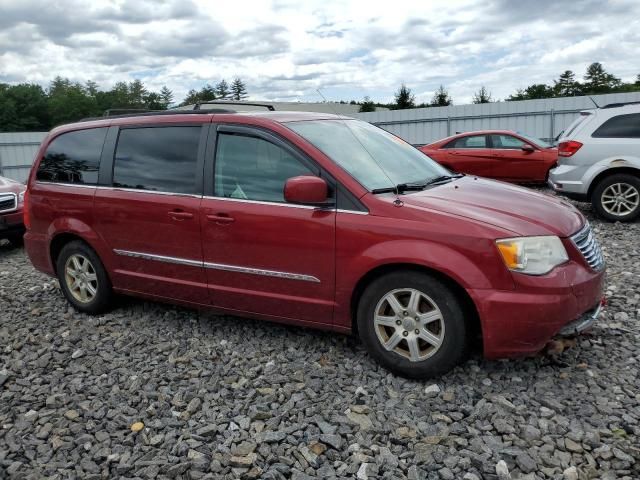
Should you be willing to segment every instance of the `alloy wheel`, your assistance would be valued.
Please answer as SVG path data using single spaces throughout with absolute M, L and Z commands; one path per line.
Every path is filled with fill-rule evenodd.
M 67 260 L 65 264 L 65 281 L 68 289 L 71 294 L 78 302 L 86 304 L 91 302 L 96 296 L 98 289 L 98 281 L 96 272 L 94 267 L 91 263 L 88 258 L 80 254 L 73 254 Z
M 636 210 L 640 204 L 640 193 L 634 185 L 620 182 L 621 183 L 615 183 L 609 186 L 602 192 L 601 199 L 602 208 L 609 214 L 622 217 L 628 215 Z
M 434 355 L 440 348 L 444 339 L 445 331 L 445 325 L 442 313 L 434 301 L 427 294 L 412 288 L 390 290 L 377 304 L 374 315 L 374 324 L 377 337 L 384 348 L 397 354 L 413 362 L 422 361 Z

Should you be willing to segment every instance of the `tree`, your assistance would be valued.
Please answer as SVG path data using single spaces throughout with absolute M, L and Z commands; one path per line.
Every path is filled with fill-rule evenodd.
M 231 85 L 231 98 L 234 100 L 239 101 L 244 99 L 248 96 L 245 84 L 240 78 L 235 78 Z
M 435 92 L 431 102 L 431 106 L 448 106 L 453 105 L 453 101 L 450 97 L 448 92 L 443 85 L 439 85 L 441 86 Z
M 99 90 L 98 85 L 96 82 L 90 80 L 85 83 L 85 90 L 89 96 L 95 97 L 97 94 Z
M 621 82 L 620 79 L 611 74 L 607 73 L 600 62 L 595 62 L 588 66 L 584 79 L 585 81 L 584 85 L 585 93 L 591 94 L 604 93 L 610 92 L 621 86 Z
M 491 103 L 493 100 L 491 96 L 491 93 L 484 87 L 486 86 L 481 86 L 480 90 L 474 94 L 472 102 L 475 104 Z
M 54 125 L 76 121 L 86 117 L 96 116 L 98 108 L 95 98 L 88 95 L 84 87 L 79 83 L 71 83 L 69 80 L 65 79 L 61 82 L 54 80 L 50 86 L 48 98 L 48 108 L 53 126 Z
M 373 101 L 368 96 L 364 96 L 364 101 L 360 104 L 359 112 L 374 112 L 376 111 L 376 107 Z
M 215 94 L 218 98 L 223 99 L 227 99 L 229 96 L 231 92 L 230 93 L 229 87 L 227 83 L 223 78 L 216 86 L 215 89 Z
M 36 131 L 49 130 L 50 126 L 50 122 L 48 112 L 47 97 L 43 89 L 39 85 L 23 83 L 16 85 L 0 84 L 0 131 Z
M 161 100 L 166 110 L 173 102 L 173 92 L 167 86 L 163 86 L 160 92 L 160 94 Z
M 406 109 L 415 107 L 415 97 L 410 89 L 403 83 L 395 95 L 395 102 L 394 109 Z
M 518 89 L 516 93 L 509 96 L 505 101 L 509 101 L 528 100 L 533 99 L 552 98 L 554 95 L 554 90 L 549 86 L 545 84 L 534 84 L 529 86 L 524 89 Z
M 558 80 L 554 80 L 554 85 L 553 87 L 554 95 L 559 96 L 573 96 L 581 94 L 581 86 L 579 82 L 575 80 L 575 74 L 570 70 L 566 70 L 559 76 Z
M 636 86 L 640 86 L 640 74 L 638 74 L 636 78 L 635 84 Z
M 146 106 L 146 102 L 145 99 L 149 92 L 145 87 L 141 80 L 137 79 L 129 83 L 128 92 L 128 102 L 129 106 L 136 108 L 142 108 Z

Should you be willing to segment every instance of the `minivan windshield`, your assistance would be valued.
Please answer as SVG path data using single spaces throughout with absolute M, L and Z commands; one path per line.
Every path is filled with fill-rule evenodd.
M 289 122 L 287 126 L 310 142 L 348 172 L 366 188 L 372 191 L 381 189 L 392 188 L 398 184 L 425 183 L 440 177 L 446 177 L 452 173 L 403 140 L 382 129 L 360 120 L 347 119 L 349 120 L 318 120 Z

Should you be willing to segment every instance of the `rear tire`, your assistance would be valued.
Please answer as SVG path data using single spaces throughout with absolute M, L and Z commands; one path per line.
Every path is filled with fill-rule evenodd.
M 404 377 L 421 379 L 442 375 L 456 366 L 466 356 L 468 347 L 468 334 L 462 306 L 450 289 L 438 279 L 422 273 L 410 271 L 399 271 L 382 276 L 371 283 L 364 292 L 358 304 L 357 322 L 360 338 L 372 357 L 385 368 Z
M 110 309 L 113 295 L 111 283 L 104 267 L 97 254 L 88 245 L 81 241 L 72 241 L 65 245 L 58 256 L 56 263 L 56 269 L 60 285 L 64 295 L 69 302 L 76 310 L 93 315 L 105 312 Z
M 607 220 L 612 221 L 628 222 L 633 220 L 640 215 L 640 178 L 634 175 L 622 173 L 609 176 L 600 181 L 596 186 L 592 195 L 592 203 L 598 215 Z

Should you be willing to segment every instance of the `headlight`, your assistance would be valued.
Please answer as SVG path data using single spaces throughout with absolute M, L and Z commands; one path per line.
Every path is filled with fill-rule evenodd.
M 26 189 L 18 194 L 18 204 L 20 204 L 24 203 L 24 198 L 26 191 Z
M 534 275 L 542 275 L 547 273 L 557 266 L 568 261 L 568 256 L 565 248 L 560 239 L 555 236 L 539 236 L 535 237 L 521 237 L 496 240 L 496 244 L 508 269 L 517 272 Z

